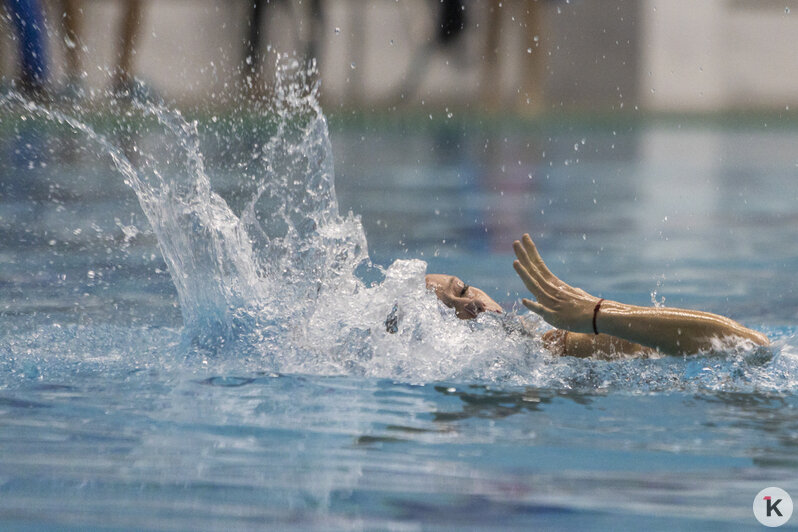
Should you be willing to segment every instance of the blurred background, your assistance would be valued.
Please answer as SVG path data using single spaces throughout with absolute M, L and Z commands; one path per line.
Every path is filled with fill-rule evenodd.
M 323 108 L 329 119 L 340 208 L 361 215 L 374 261 L 385 266 L 397 258 L 424 258 L 430 270 L 457 273 L 512 306 L 519 285 L 510 265 L 512 240 L 530 230 L 564 278 L 620 299 L 648 305 L 656 293 L 675 305 L 692 305 L 742 317 L 757 299 L 757 311 L 791 322 L 798 313 L 798 294 L 783 289 L 798 266 L 798 241 L 791 232 L 798 218 L 798 113 L 798 0 L 185 0 L 0 0 L 0 89 L 21 88 L 34 98 L 65 105 L 114 139 L 125 108 L 94 104 L 155 95 L 198 121 L 204 159 L 215 188 L 235 209 L 243 194 L 241 163 L 263 139 L 251 124 L 267 119 L 259 102 L 268 101 L 277 53 L 317 61 Z M 97 263 L 121 242 L 141 247 L 141 277 L 157 280 L 172 308 L 171 281 L 132 191 L 92 153 L 81 155 L 86 139 L 67 142 L 58 150 L 46 149 L 10 119 L 0 146 L 0 197 L 8 211 L 0 216 L 0 233 L 18 270 L 13 282 L 24 286 L 30 271 L 43 270 L 41 289 L 49 295 L 60 264 L 52 255 L 60 244 L 95 250 L 80 267 L 120 283 L 139 274 L 119 272 L 126 258 L 110 254 L 102 270 Z M 41 252 L 28 263 L 18 259 L 22 244 L 36 241 Z M 761 256 L 777 261 L 762 271 L 752 267 Z M 248 126 L 235 130 L 228 124 L 240 119 Z M 136 134 L 150 135 L 140 123 Z
M 794 0 L 473 0 L 4 0 L 0 28 L 0 76 L 6 85 L 15 79 L 32 86 L 41 85 L 61 95 L 128 85 L 134 76 L 167 100 L 180 104 L 217 104 L 235 88 L 259 91 L 259 77 L 270 78 L 274 51 L 317 58 L 326 106 L 392 108 L 399 105 L 465 108 L 529 115 L 561 108 L 605 112 L 633 109 L 662 112 L 723 111 L 742 109 L 787 109 L 798 100 L 794 80 L 798 74 L 798 11 Z

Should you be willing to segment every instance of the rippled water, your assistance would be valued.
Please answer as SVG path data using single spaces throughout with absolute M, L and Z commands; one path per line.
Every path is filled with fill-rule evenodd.
M 536 124 L 449 119 L 334 122 L 331 136 L 309 80 L 287 65 L 275 96 L 233 113 L 191 120 L 166 107 L 148 104 L 93 110 L 44 108 L 10 97 L 3 101 L 0 129 L 0 521 L 14 528 L 297 529 L 552 527 L 563 528 L 743 528 L 755 525 L 750 505 L 758 490 L 773 484 L 798 494 L 794 450 L 798 442 L 795 273 L 798 269 L 796 143 L 798 131 L 789 126 L 658 124 L 625 119 L 599 125 L 575 120 Z M 510 241 L 530 231 L 556 274 L 598 295 L 640 304 L 687 306 L 725 314 L 770 335 L 775 347 L 765 352 L 610 362 L 553 358 L 506 319 L 461 323 L 422 288 L 424 271 L 453 273 L 484 289 L 511 311 L 523 287 L 512 272 Z M 395 304 L 402 310 L 399 334 L 387 334 L 384 320 Z

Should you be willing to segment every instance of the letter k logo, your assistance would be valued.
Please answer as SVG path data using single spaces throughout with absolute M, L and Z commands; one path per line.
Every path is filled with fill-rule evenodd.
M 777 499 L 775 503 L 771 501 L 773 500 L 771 496 L 765 496 L 763 499 L 765 500 L 767 505 L 766 510 L 766 515 L 771 518 L 773 511 L 780 517 L 784 517 L 778 508 L 779 503 L 781 503 L 782 499 Z
M 754 499 L 753 506 L 753 512 L 756 519 L 763 525 L 767 527 L 778 527 L 788 522 L 792 516 L 793 510 L 793 501 L 789 494 L 784 490 L 777 487 L 771 486 L 760 491 Z

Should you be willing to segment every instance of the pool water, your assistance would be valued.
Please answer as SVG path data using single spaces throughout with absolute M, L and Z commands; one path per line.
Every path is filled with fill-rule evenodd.
M 0 527 L 35 530 L 136 529 L 181 530 L 280 529 L 747 529 L 757 525 L 750 506 L 759 490 L 774 485 L 798 495 L 798 359 L 796 353 L 798 242 L 793 233 L 798 214 L 798 129 L 791 124 L 666 122 L 625 118 L 597 123 L 573 118 L 543 123 L 481 120 L 475 117 L 333 121 L 329 132 L 313 95 L 293 91 L 281 102 L 262 102 L 234 115 L 202 116 L 196 126 L 165 107 L 138 106 L 131 115 L 111 106 L 93 123 L 87 109 L 52 112 L 8 99 L 0 123 Z M 423 290 L 424 271 L 454 273 L 521 315 L 522 285 L 512 270 L 511 241 L 529 231 L 555 274 L 591 293 L 636 304 L 682 306 L 725 314 L 772 337 L 773 348 L 754 352 L 739 349 L 693 357 L 610 361 L 557 359 L 504 321 L 483 315 L 476 323 L 461 323 Z M 384 318 L 396 303 L 404 314 L 396 336 L 384 331 Z

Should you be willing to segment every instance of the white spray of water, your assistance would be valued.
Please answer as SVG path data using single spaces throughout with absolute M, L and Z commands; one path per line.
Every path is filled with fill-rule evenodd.
M 514 315 L 502 318 L 486 315 L 468 323 L 460 321 L 424 288 L 425 262 L 418 260 L 399 260 L 386 269 L 370 264 L 365 234 L 358 216 L 339 214 L 327 123 L 319 105 L 313 74 L 295 60 L 279 62 L 274 94 L 265 111 L 273 124 L 272 133 L 251 153 L 251 162 L 242 175 L 251 193 L 238 215 L 211 187 L 201 152 L 197 124 L 187 122 L 178 111 L 150 103 L 133 103 L 135 110 L 160 128 L 157 148 L 138 143 L 123 150 L 75 118 L 54 110 L 46 109 L 12 94 L 0 103 L 21 105 L 25 112 L 69 125 L 106 152 L 134 191 L 154 231 L 176 287 L 184 322 L 184 333 L 202 353 L 213 352 L 216 363 L 241 362 L 250 370 L 327 374 L 351 374 L 424 382 L 443 380 L 486 381 L 560 388 L 590 387 L 594 388 L 669 389 L 691 385 L 726 388 L 738 385 L 781 388 L 795 381 L 795 358 L 782 350 L 776 361 L 738 352 L 729 363 L 701 357 L 688 362 L 669 359 L 607 362 L 553 358 L 542 349 L 539 340 Z M 384 281 L 367 286 L 355 272 L 363 265 L 381 270 Z M 393 311 L 399 322 L 395 334 L 388 331 L 384 322 Z M 135 166 L 124 154 L 135 152 Z M 767 373 L 775 369 L 781 373 L 775 380 Z
M 159 143 L 154 147 L 139 141 L 124 150 L 74 117 L 11 95 L 7 100 L 22 106 L 26 113 L 69 125 L 107 153 L 134 191 L 154 231 L 178 293 L 186 337 L 205 352 L 210 350 L 223 358 L 245 356 L 257 367 L 274 371 L 332 374 L 344 373 L 404 379 L 417 382 L 452 378 L 526 381 L 540 352 L 539 344 L 517 327 L 499 325 L 492 315 L 468 324 L 459 320 L 424 288 L 425 263 L 419 260 L 397 261 L 385 270 L 370 263 L 366 238 L 358 216 L 340 216 L 334 185 L 333 159 L 326 120 L 318 103 L 318 85 L 311 82 L 313 74 L 295 60 L 279 61 L 276 85 L 267 111 L 274 122 L 272 134 L 253 154 L 248 176 L 252 193 L 238 216 L 212 188 L 201 153 L 197 124 L 186 121 L 179 112 L 157 104 L 132 102 L 136 112 L 157 124 Z M 385 281 L 367 286 L 355 273 L 363 265 L 381 270 Z M 385 320 L 396 306 L 399 320 L 397 333 L 387 331 Z M 124 153 L 135 153 L 135 166 Z

